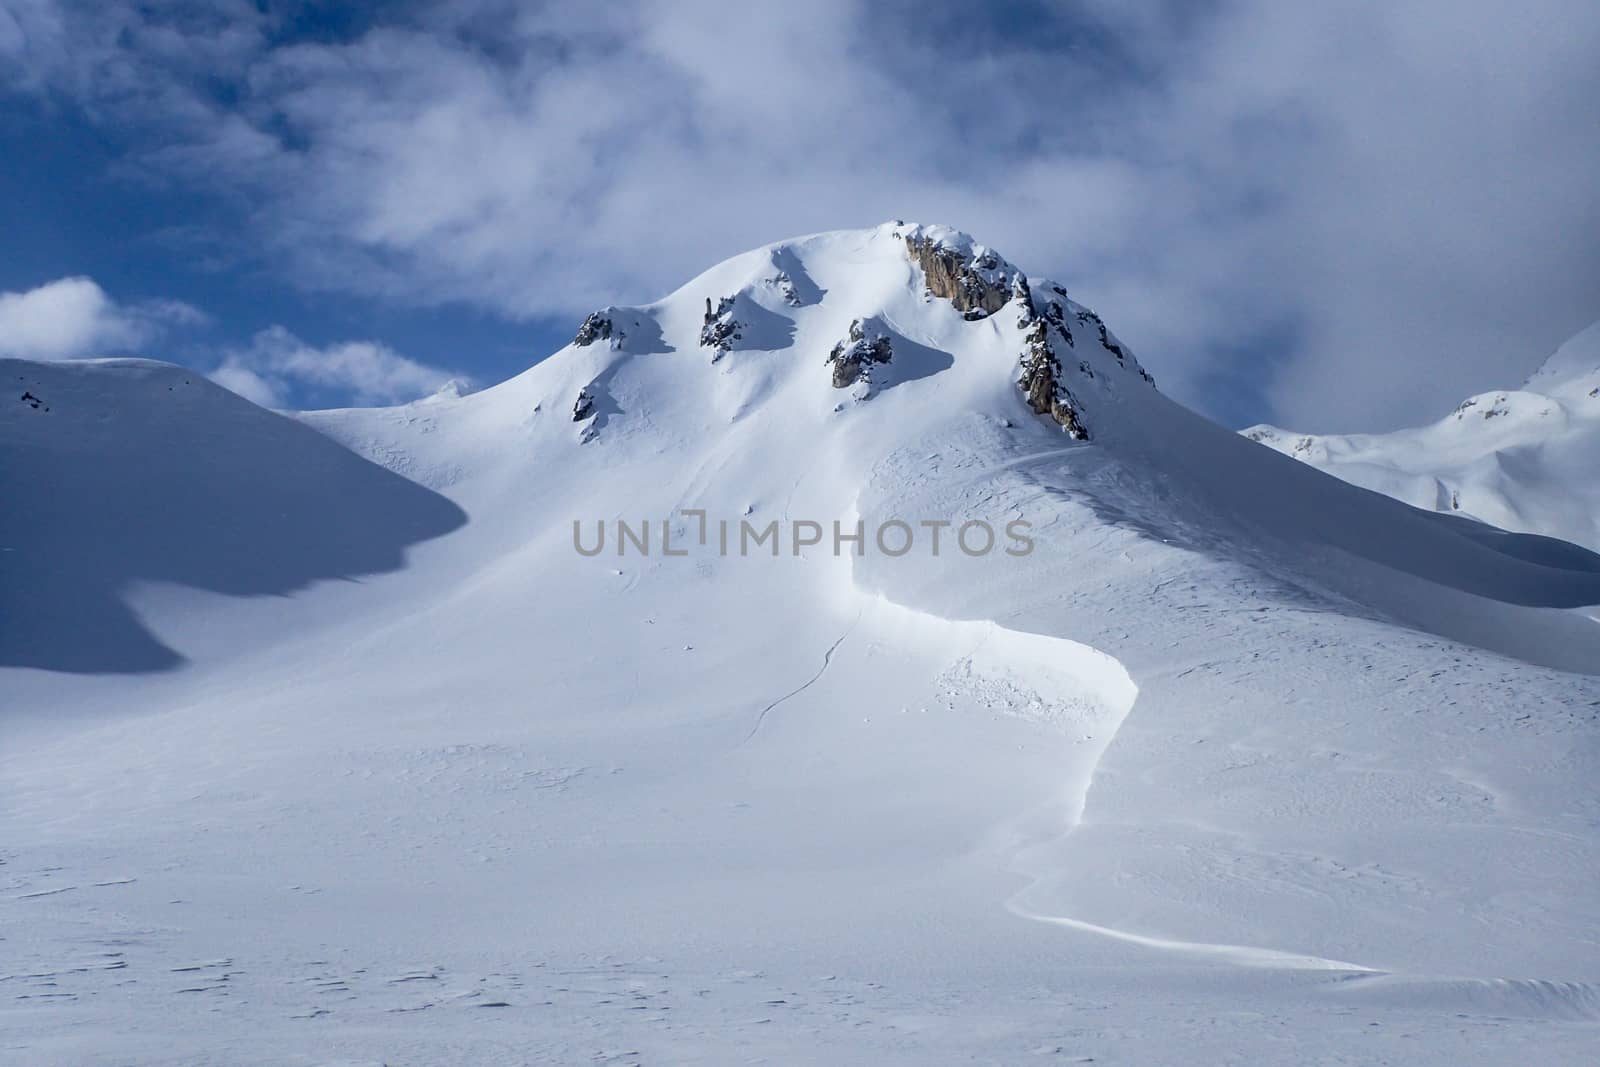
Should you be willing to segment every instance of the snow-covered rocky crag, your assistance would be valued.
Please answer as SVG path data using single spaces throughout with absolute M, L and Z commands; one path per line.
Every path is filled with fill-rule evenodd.
M 1599 556 L 1575 545 L 1418 510 L 1291 461 L 1171 403 L 1095 313 L 956 231 L 894 223 L 791 240 L 725 261 L 656 304 L 597 311 L 570 346 L 496 388 L 393 408 L 273 415 L 165 364 L 0 362 L 17 400 L 0 403 L 0 885 L 2 1056 L 19 1063 L 1020 1062 L 1037 1055 L 1079 1062 L 1586 1062 L 1600 1017 Z
M 1397 498 L 1417 507 L 1472 518 L 1508 530 L 1552 536 L 1600 551 L 1600 350 L 1600 322 L 1566 342 L 1520 389 L 1486 393 L 1466 399 L 1450 415 L 1429 426 L 1383 434 L 1305 435 L 1262 424 L 1243 431 L 1250 438 L 1350 482 Z

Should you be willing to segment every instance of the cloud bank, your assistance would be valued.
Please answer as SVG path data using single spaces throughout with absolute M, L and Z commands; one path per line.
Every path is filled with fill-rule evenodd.
M 89 277 L 66 277 L 23 292 L 0 292 L 0 355 L 43 360 L 55 360 L 124 354 L 158 337 L 168 326 L 196 324 L 205 318 L 200 311 L 176 301 L 155 301 L 119 306 Z
M 960 225 L 1036 271 L 1063 277 L 1128 339 L 1170 392 L 1226 418 L 1240 393 L 1256 396 L 1273 419 L 1310 430 L 1382 428 L 1425 420 L 1472 391 L 1513 382 L 1600 311 L 1600 182 L 1600 8 L 1591 3 L 1365 2 L 1313 6 L 1242 0 L 1212 4 L 1022 3 L 987 7 L 831 0 L 802 5 L 733 5 L 686 0 L 550 6 L 481 0 L 415 7 L 306 34 L 250 4 L 99 9 L 0 0 L 0 54 L 12 92 L 42 95 L 141 134 L 138 167 L 238 198 L 283 274 L 313 289 L 364 293 L 401 303 L 460 302 L 514 318 L 573 314 L 603 303 L 652 299 L 726 255 L 788 235 L 904 217 Z
M 320 347 L 305 343 L 280 325 L 258 332 L 247 346 L 228 348 L 207 373 L 214 381 L 263 406 L 285 408 L 292 401 L 365 405 L 403 403 L 436 391 L 452 381 L 465 384 L 463 379 L 408 358 L 381 343 L 352 340 Z M 202 325 L 207 316 L 189 305 L 174 301 L 149 301 L 128 305 L 117 303 L 90 277 L 67 277 L 23 292 L 0 292 L 0 356 L 42 360 L 58 360 L 137 354 L 176 328 Z
M 257 333 L 248 347 L 230 350 L 209 376 L 219 384 L 264 407 L 286 407 L 291 396 L 304 396 L 314 401 L 348 403 L 361 406 L 403 403 L 436 391 L 457 378 L 403 356 L 383 344 L 367 341 L 346 342 L 320 347 L 307 344 L 279 325 Z

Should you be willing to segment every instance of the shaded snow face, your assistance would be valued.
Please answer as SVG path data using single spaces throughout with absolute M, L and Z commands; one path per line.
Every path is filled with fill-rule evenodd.
M 48 364 L 3 360 L 0 375 L 12 396 L 0 409 L 0 544 L 5 606 L 0 613 L 0 665 L 80 672 L 137 672 L 176 666 L 183 657 L 144 625 L 123 598 L 135 583 L 167 583 L 236 596 L 285 595 L 317 581 L 383 573 L 403 567 L 407 547 L 461 527 L 467 516 L 455 503 L 347 450 L 298 421 L 266 411 L 182 368 L 136 360 Z

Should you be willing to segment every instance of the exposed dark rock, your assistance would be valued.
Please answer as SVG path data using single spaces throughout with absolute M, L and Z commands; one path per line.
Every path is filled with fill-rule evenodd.
M 780 293 L 785 301 L 789 306 L 796 307 L 802 306 L 803 302 L 800 297 L 792 280 L 786 271 L 780 270 L 774 280 Z
M 1012 287 L 1006 263 L 991 252 L 983 252 L 975 257 L 969 257 L 959 250 L 922 236 L 907 236 L 905 240 L 909 257 L 923 269 L 928 292 L 937 297 L 949 300 L 969 320 L 984 318 L 1002 308 L 1012 298 Z
M 1111 352 L 1121 364 L 1126 361 L 1126 352 L 1118 343 L 1112 340 L 1104 323 L 1096 313 L 1086 309 L 1076 312 L 1076 318 L 1080 324 L 1092 324 L 1097 330 L 1102 347 Z
M 1078 411 L 1078 403 L 1064 383 L 1060 364 L 1050 340 L 1052 323 L 1035 313 L 1030 297 L 1022 304 L 1023 314 L 1017 326 L 1023 331 L 1024 348 L 1021 360 L 1021 374 L 1018 383 L 1031 409 L 1036 413 L 1050 416 L 1074 439 L 1087 440 L 1090 434 Z
M 1126 353 L 1118 343 L 1110 339 L 1109 333 L 1103 322 L 1096 322 L 1102 346 L 1112 353 L 1119 362 L 1125 362 Z
M 1292 445 L 1287 445 L 1287 439 L 1281 431 L 1269 426 L 1253 427 L 1243 432 L 1243 436 L 1252 441 L 1258 442 L 1282 450 L 1280 446 L 1287 446 L 1291 455 L 1306 456 L 1313 451 L 1317 443 L 1314 437 L 1303 435 L 1297 438 Z
M 1051 299 L 1045 306 L 1045 318 L 1058 330 L 1068 347 L 1076 347 L 1070 328 L 1065 311 L 1060 302 Z M 1060 292 L 1059 287 L 1051 287 Z
M 856 319 L 851 323 L 848 339 L 835 344 L 825 363 L 832 366 L 832 383 L 835 388 L 846 388 L 857 382 L 870 382 L 870 368 L 877 364 L 886 364 L 892 361 L 892 346 L 889 338 Z
M 1023 310 L 1024 317 L 1031 316 L 1035 307 L 1032 296 L 1031 288 L 1025 276 L 1018 272 L 1012 280 L 1011 287 L 1010 300 L 1016 301 Z
M 595 413 L 595 399 L 588 389 L 584 388 L 580 392 L 574 405 L 572 418 L 574 422 L 581 422 Z
M 1074 440 L 1089 440 L 1088 428 L 1082 424 L 1074 407 L 1075 401 L 1068 390 L 1061 389 L 1063 396 L 1052 403 L 1050 414 Z
M 700 342 L 701 346 L 713 349 L 713 364 L 732 347 L 733 342 L 741 338 L 740 323 L 733 318 L 734 296 L 722 297 L 714 308 L 711 298 L 707 297 Z
M 588 314 L 580 326 L 573 343 L 578 346 L 588 346 L 598 340 L 609 339 L 613 336 L 613 323 L 610 317 L 599 311 Z

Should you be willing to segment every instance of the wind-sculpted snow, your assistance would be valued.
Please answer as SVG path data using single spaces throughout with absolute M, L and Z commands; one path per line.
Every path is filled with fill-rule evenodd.
M 1138 689 L 1121 664 L 1108 655 L 1068 639 L 1010 629 L 991 620 L 950 619 L 898 605 L 881 593 L 862 592 L 861 617 L 869 627 L 894 635 L 892 639 L 926 651 L 942 649 L 949 662 L 939 678 L 946 699 L 958 692 L 1043 727 L 1073 737 L 1072 759 L 1063 765 L 1060 813 L 1062 831 L 1069 831 L 1083 816 L 1096 765 L 1134 705 Z
M 396 569 L 358 581 L 299 581 L 275 596 L 220 596 L 153 572 L 129 595 L 146 633 L 186 658 L 178 670 L 131 676 L 0 670 L 9 734 L 0 751 L 0 1012 L 8 1052 L 34 1065 L 112 1062 L 1027 1062 L 1034 1054 L 1100 1062 L 1587 1062 L 1597 981 L 1599 567 L 1588 550 L 1427 513 L 1333 479 L 1189 414 L 1155 390 L 1126 346 L 1077 304 L 1035 310 L 1089 440 L 1076 440 L 1018 386 L 1030 340 L 995 285 L 1067 298 L 993 254 L 965 308 L 931 291 L 907 234 L 980 258 L 976 241 L 942 228 L 890 224 L 787 241 L 728 260 L 650 306 L 604 308 L 610 324 L 496 388 L 394 408 L 270 416 L 226 397 L 228 418 L 201 423 L 198 403 L 144 429 L 200 436 L 252 528 L 234 532 L 276 575 L 276 514 L 313 500 L 337 517 L 348 501 L 373 520 L 335 528 Z M 835 388 L 825 360 L 857 321 L 890 341 L 869 396 Z M 132 403 L 180 370 L 118 365 L 45 369 Z M 790 533 L 901 524 L 918 535 L 904 555 Z M 128 471 L 116 433 L 89 419 L 71 469 Z M 624 522 L 653 531 L 648 551 L 617 538 L 590 555 L 572 534 Z M 786 531 L 758 551 L 721 550 L 714 530 L 743 523 Z M 172 552 L 207 557 L 173 492 L 163 497 Z M 742 335 L 714 357 L 702 344 L 708 297 Z M 444 496 L 456 524 L 444 537 L 405 525 Z M 969 554 L 961 529 L 1026 532 Z M 61 534 L 124 561 L 105 533 Z
M 1046 493 L 1063 503 L 1035 554 L 962 583 L 868 560 L 864 580 L 960 616 L 1007 604 L 1016 627 L 1067 636 L 1118 656 L 1140 693 L 1095 766 L 1081 820 L 1047 812 L 1019 825 L 1012 864 L 1030 883 L 1009 902 L 1016 914 L 1180 958 L 1289 970 L 1382 971 L 1408 975 L 1402 999 L 1455 975 L 1582 978 L 1587 954 L 1572 949 L 1591 919 L 1586 907 L 1568 913 L 1560 932 L 1530 944 L 1520 917 L 1494 916 L 1503 893 L 1577 901 L 1597 855 L 1594 841 L 1549 830 L 1539 797 L 1570 804 L 1574 792 L 1549 780 L 1545 759 L 1588 765 L 1596 686 L 1494 660 L 1463 662 L 1460 648 L 1331 611 L 1338 601 L 1275 580 L 1282 567 L 1196 543 L 1177 513 L 1164 528 L 1141 527 L 1152 485 L 1081 451 L 985 460 L 973 442 L 937 453 L 942 471 L 892 467 L 880 473 L 877 507 L 931 509 L 960 516 L 1005 514 Z M 1493 846 L 1506 863 L 1483 867 L 1426 843 L 1468 838 Z M 1445 900 L 1473 915 L 1474 937 L 1463 941 L 1455 924 L 1417 921 Z M 1486 605 L 1444 594 L 1457 612 L 1482 612 Z M 1109 529 L 1100 519 L 1115 506 L 1125 516 Z M 1412 597 L 1441 595 L 1413 582 Z M 1073 455 L 1094 463 L 1063 467 Z

